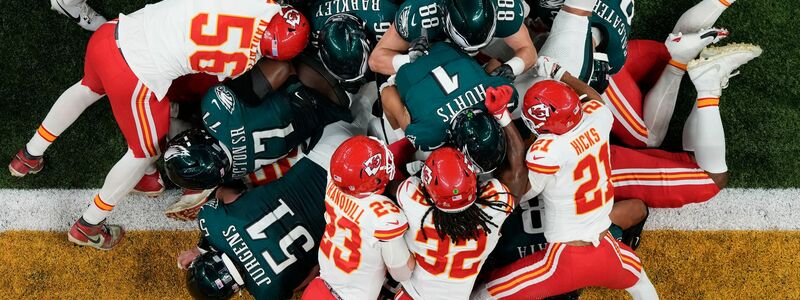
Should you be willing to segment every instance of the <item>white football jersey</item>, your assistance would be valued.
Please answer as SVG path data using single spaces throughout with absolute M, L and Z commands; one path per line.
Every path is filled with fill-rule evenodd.
M 610 178 L 610 168 L 609 136 L 614 119 L 609 109 L 599 101 L 592 100 L 582 104 L 583 118 L 575 128 L 563 135 L 543 134 L 530 147 L 526 156 L 526 162 L 532 187 L 536 191 L 541 191 L 540 195 L 544 202 L 544 233 L 548 242 L 586 241 L 599 244 L 599 234 L 611 225 L 609 214 L 613 205 L 613 188 Z
M 432 220 L 432 213 L 428 214 L 423 222 L 422 218 L 431 207 L 425 200 L 419 177 L 411 177 L 402 183 L 397 195 L 398 202 L 406 216 L 410 226 L 404 237 L 410 251 L 414 254 L 417 264 L 409 281 L 403 283 L 404 290 L 414 299 L 468 299 L 478 274 L 485 260 L 495 247 L 500 237 L 500 227 L 513 208 L 513 199 L 507 187 L 494 178 L 482 184 L 482 196 L 489 201 L 499 201 L 508 205 L 504 210 L 498 210 L 483 206 L 481 207 L 498 227 L 490 227 L 492 232 L 483 234 L 478 240 L 452 242 L 448 236 L 440 240 Z
M 219 76 L 220 81 L 228 77 L 235 78 L 251 68 L 260 57 L 259 44 L 269 22 L 274 15 L 280 13 L 281 7 L 270 0 L 165 0 L 154 4 L 147 5 L 143 8 L 128 15 L 120 14 L 118 25 L 118 44 L 127 63 L 135 75 L 154 92 L 160 101 L 165 96 L 173 80 L 183 75 L 202 72 Z
M 342 299 L 377 299 L 386 276 L 386 269 L 378 242 L 401 238 L 408 228 L 405 216 L 391 200 L 381 195 L 372 195 L 365 198 L 355 198 L 340 191 L 329 178 L 325 197 L 326 210 L 325 217 L 327 224 L 320 246 L 319 254 L 320 276 Z

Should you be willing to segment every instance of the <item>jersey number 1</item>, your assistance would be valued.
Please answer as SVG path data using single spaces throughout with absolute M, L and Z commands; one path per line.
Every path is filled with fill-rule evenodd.
M 459 85 L 458 78 L 458 74 L 451 76 L 446 72 L 442 66 L 438 66 L 431 71 L 435 78 L 446 95 L 451 93 L 458 89 Z

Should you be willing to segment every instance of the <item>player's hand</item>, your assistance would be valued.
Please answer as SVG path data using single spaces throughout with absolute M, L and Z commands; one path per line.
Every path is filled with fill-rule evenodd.
M 189 266 L 194 259 L 201 254 L 198 248 L 194 246 L 194 248 L 188 250 L 182 251 L 179 255 L 177 259 L 177 264 L 179 269 L 183 270 L 188 269 Z
M 514 81 L 515 77 L 516 77 L 513 72 L 513 69 L 507 64 L 502 64 L 502 65 L 494 69 L 490 74 L 490 76 L 495 76 L 504 77 L 508 79 L 510 81 Z
M 557 62 L 554 58 L 545 56 L 539 56 L 536 62 L 535 69 L 537 76 L 560 81 L 563 76 L 566 72 L 566 69 L 562 68 Z
M 507 108 L 514 91 L 512 87 L 507 85 L 503 85 L 497 88 L 493 87 L 489 87 L 486 91 L 485 105 L 487 109 L 495 118 L 501 126 L 507 126 L 511 121 L 510 115 Z
M 409 61 L 414 62 L 418 58 L 428 54 L 429 44 L 427 37 L 423 35 L 412 41 L 410 47 L 408 51 Z

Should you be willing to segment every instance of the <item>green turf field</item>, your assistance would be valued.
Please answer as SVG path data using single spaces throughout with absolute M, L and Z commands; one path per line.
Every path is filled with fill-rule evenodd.
M 795 45 L 800 35 L 795 17 L 800 14 L 800 7 L 787 0 L 740 0 L 723 14 L 717 25 L 731 29 L 731 35 L 725 42 L 752 42 L 763 46 L 764 54 L 741 69 L 742 75 L 732 79 L 729 88 L 723 92 L 721 107 L 725 124 L 728 150 L 728 164 L 732 173 L 731 187 L 800 187 L 800 163 L 795 157 L 800 151 L 798 127 L 800 123 L 800 80 L 797 75 L 800 65 L 800 49 Z M 0 13 L 0 69 L 3 73 L 0 84 L 0 111 L 5 121 L 0 123 L 0 163 L 6 164 L 18 149 L 26 143 L 61 92 L 82 77 L 83 55 L 90 34 L 51 10 L 47 1 L 0 1 L 4 8 Z M 105 174 L 125 151 L 125 143 L 114 121 L 107 101 L 101 100 L 90 109 L 48 149 L 45 170 L 40 174 L 22 179 L 12 178 L 6 171 L 0 172 L 0 188 L 39 188 L 52 187 L 65 188 L 98 187 L 102 184 Z M 694 4 L 696 0 L 678 0 L 666 1 L 638 0 L 632 37 L 663 40 L 681 13 Z M 693 88 L 686 75 L 667 142 L 673 150 L 678 146 L 683 122 L 690 109 L 695 96 Z M 110 19 L 120 12 L 131 12 L 151 1 L 129 0 L 89 1 L 97 10 Z

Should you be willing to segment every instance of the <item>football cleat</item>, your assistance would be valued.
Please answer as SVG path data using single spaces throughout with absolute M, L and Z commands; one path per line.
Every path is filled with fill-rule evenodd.
M 81 1 L 77 1 L 71 5 L 64 4 L 64 0 L 50 0 L 52 9 L 68 17 L 85 29 L 91 31 L 95 31 L 103 24 L 107 22 L 105 18 L 90 7 L 85 0 Z
M 719 95 L 722 89 L 727 88 L 729 78 L 740 74 L 736 70 L 740 66 L 761 55 L 763 51 L 759 46 L 751 44 L 737 43 L 734 43 L 719 47 L 709 47 L 700 54 L 700 58 L 690 61 L 687 65 L 688 72 L 693 83 L 698 91 L 706 91 Z
M 214 189 L 200 190 L 195 190 L 183 189 L 182 194 L 179 200 L 169 206 L 165 211 L 165 215 L 170 218 L 181 221 L 191 221 L 195 220 L 200 209 L 208 200 L 208 197 Z
M 700 52 L 707 46 L 718 42 L 729 35 L 729 31 L 723 28 L 709 28 L 693 33 L 685 33 L 670 34 L 666 40 L 665 45 L 673 60 L 678 62 L 684 64 L 697 57 Z
M 124 236 L 124 231 L 121 226 L 115 225 L 109 225 L 105 224 L 105 220 L 96 225 L 83 225 L 80 219 L 74 223 L 68 234 L 68 240 L 76 244 L 83 246 L 87 246 L 103 250 L 110 250 L 120 242 Z
M 165 190 L 165 186 L 163 181 L 159 172 L 156 172 L 149 174 L 144 175 L 133 189 L 131 192 L 133 193 L 142 194 L 149 197 L 157 197 L 161 195 Z
M 24 147 L 18 151 L 18 152 L 12 159 L 8 167 L 10 172 L 12 176 L 17 177 L 22 177 L 28 174 L 35 174 L 41 171 L 43 167 L 43 157 L 30 155 Z

